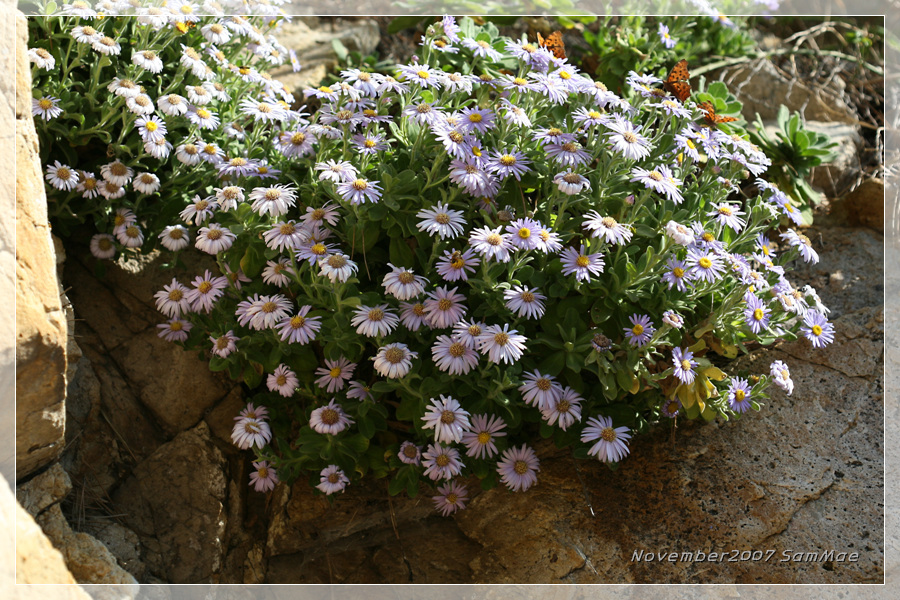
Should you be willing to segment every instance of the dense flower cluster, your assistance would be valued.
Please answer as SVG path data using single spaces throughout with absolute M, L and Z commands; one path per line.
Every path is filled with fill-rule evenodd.
M 792 260 L 818 261 L 811 243 L 799 230 L 790 198 L 760 178 L 769 160 L 735 128 L 706 126 L 694 98 L 683 103 L 666 95 L 657 76 L 632 73 L 617 94 L 533 41 L 500 37 L 494 27 L 445 16 L 428 28 L 420 56 L 385 74 L 348 68 L 334 83 L 304 90 L 308 107 L 294 109 L 289 94 L 276 82 L 218 64 L 218 72 L 234 73 L 222 90 L 203 84 L 183 91 L 184 111 L 157 95 L 147 100 L 165 114 L 157 122 L 142 114 L 144 130 L 160 136 L 187 121 L 196 137 L 173 152 L 188 173 L 216 171 L 216 186 L 192 186 L 196 195 L 161 234 L 165 247 L 178 251 L 189 245 L 216 257 L 220 273 L 206 272 L 186 285 L 175 280 L 156 295 L 158 309 L 169 318 L 159 335 L 210 351 L 212 368 L 242 379 L 269 411 L 249 405 L 236 422 L 233 441 L 257 455 L 256 490 L 306 473 L 325 495 L 343 490 L 357 473 L 394 474 L 390 491 L 416 493 L 420 477 L 439 485 L 434 505 L 445 516 L 465 507 L 468 492 L 457 478 L 470 475 L 522 492 L 537 483 L 540 466 L 533 447 L 536 432 L 585 456 L 616 464 L 628 455 L 630 437 L 660 418 L 732 418 L 759 407 L 772 383 L 791 393 L 793 386 L 787 365 L 775 360 L 769 373 L 728 376 L 712 363 L 752 343 L 806 337 L 816 348 L 832 342 L 834 331 L 814 290 L 795 288 L 786 275 Z M 140 232 L 136 208 L 116 211 L 114 238 L 127 247 Z M 235 28 L 233 18 L 203 21 L 208 45 L 249 33 Z M 136 185 L 130 165 L 109 163 L 99 185 Z M 50 184 L 65 190 L 80 180 L 59 164 L 47 167 Z M 206 108 L 204 91 L 241 100 L 225 115 Z M 98 233 L 96 256 L 111 257 L 115 239 Z M 181 63 L 197 77 L 196 58 L 185 49 Z M 217 135 L 240 125 L 244 143 Z M 703 98 L 726 105 L 726 92 Z M 117 78 L 109 89 L 125 89 Z

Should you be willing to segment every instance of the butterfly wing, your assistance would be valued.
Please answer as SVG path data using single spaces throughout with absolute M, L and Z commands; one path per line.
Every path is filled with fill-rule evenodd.
M 711 125 L 715 125 L 721 123 L 725 123 L 737 121 L 736 117 L 721 115 L 717 114 L 714 107 L 710 102 L 704 101 L 697 106 L 704 112 L 704 117 L 707 123 Z
M 538 44 L 549 51 L 558 59 L 562 59 L 566 58 L 565 48 L 562 36 L 562 32 L 559 30 L 550 34 L 547 38 L 543 38 L 540 33 L 537 34 Z
M 664 83 L 664 88 L 681 102 L 685 102 L 691 94 L 691 87 L 688 82 L 689 78 L 689 73 L 686 59 L 682 59 L 673 67 Z

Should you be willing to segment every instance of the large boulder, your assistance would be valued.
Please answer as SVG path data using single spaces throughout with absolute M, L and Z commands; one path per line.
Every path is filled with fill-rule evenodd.
M 141 540 L 143 560 L 151 574 L 169 583 L 207 583 L 213 581 L 221 569 L 226 546 L 226 498 L 225 459 L 213 441 L 208 426 L 202 422 L 196 427 L 182 433 L 159 448 L 134 468 L 131 476 L 118 488 L 113 496 L 116 508 L 124 514 L 127 525 L 137 533 Z
M 64 447 L 67 326 L 65 314 L 62 308 L 56 274 L 56 258 L 50 232 L 42 168 L 39 157 L 37 137 L 30 109 L 31 88 L 30 67 L 27 57 L 27 25 L 21 13 L 17 19 L 16 54 L 17 91 L 16 118 L 16 298 L 16 480 L 26 476 L 55 459 Z

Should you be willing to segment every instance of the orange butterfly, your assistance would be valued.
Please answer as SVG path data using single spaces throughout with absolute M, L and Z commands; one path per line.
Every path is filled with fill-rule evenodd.
M 688 99 L 691 93 L 691 87 L 688 82 L 689 76 L 686 59 L 682 59 L 675 64 L 664 82 L 664 88 L 683 103 Z
M 562 32 L 558 30 L 550 34 L 547 38 L 543 38 L 539 31 L 537 34 L 537 40 L 539 45 L 547 49 L 558 59 L 562 59 L 566 58 L 565 48 L 562 37 Z
M 697 106 L 704 112 L 704 118 L 709 126 L 714 126 L 720 123 L 725 123 L 737 121 L 736 117 L 725 116 L 716 114 L 714 106 L 710 102 L 704 101 Z

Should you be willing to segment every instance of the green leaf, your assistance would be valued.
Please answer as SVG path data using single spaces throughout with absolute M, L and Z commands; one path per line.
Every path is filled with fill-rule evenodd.
M 417 27 L 419 22 L 423 20 L 423 16 L 403 16 L 394 18 L 389 24 L 387 30 L 387 34 L 395 34 L 406 29 Z
M 348 55 L 348 50 L 341 41 L 337 38 L 333 38 L 331 42 L 332 47 L 340 62 L 346 62 Z

